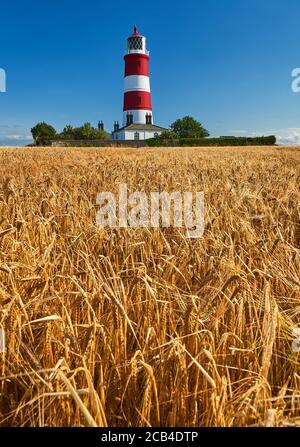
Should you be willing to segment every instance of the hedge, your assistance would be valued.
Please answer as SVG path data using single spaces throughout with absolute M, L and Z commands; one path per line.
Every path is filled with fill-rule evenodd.
M 147 145 L 151 147 L 184 146 L 259 146 L 276 145 L 276 136 L 262 136 L 260 137 L 247 137 L 225 138 L 204 138 L 200 139 L 194 138 L 184 138 L 176 140 L 171 139 L 169 140 L 164 140 L 158 137 L 146 140 Z

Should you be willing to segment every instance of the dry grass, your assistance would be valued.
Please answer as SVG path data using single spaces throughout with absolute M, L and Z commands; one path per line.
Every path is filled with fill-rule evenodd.
M 300 323 L 300 152 L 299 148 L 103 149 L 7 149 L 0 149 L 0 326 L 6 331 L 6 354 L 0 354 L 0 424 L 12 426 L 175 426 L 199 426 L 300 425 L 300 381 L 299 354 L 292 352 L 292 332 Z M 195 240 L 185 239 L 185 230 L 121 229 L 100 229 L 95 226 L 96 196 L 101 191 L 117 191 L 120 182 L 127 182 L 130 190 L 205 191 L 206 223 L 204 238 Z

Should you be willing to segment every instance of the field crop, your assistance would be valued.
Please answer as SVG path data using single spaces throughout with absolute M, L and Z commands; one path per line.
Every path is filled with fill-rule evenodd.
M 300 346 L 295 335 L 300 323 L 300 149 L 277 147 L 239 148 L 84 149 L 56 148 L 0 148 L 0 327 L 5 333 L 6 351 L 0 354 L 0 426 L 267 426 L 300 425 Z M 103 191 L 117 192 L 119 183 L 127 183 L 129 191 L 205 191 L 205 232 L 201 239 L 186 239 L 185 229 L 168 228 L 118 229 L 96 227 L 96 195 Z

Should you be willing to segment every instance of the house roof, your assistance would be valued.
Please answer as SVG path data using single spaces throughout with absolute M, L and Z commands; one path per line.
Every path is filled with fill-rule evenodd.
M 116 133 L 120 131 L 128 130 L 133 131 L 165 131 L 168 129 L 152 124 L 130 124 L 130 125 L 122 127 L 117 130 L 112 132 L 112 133 Z

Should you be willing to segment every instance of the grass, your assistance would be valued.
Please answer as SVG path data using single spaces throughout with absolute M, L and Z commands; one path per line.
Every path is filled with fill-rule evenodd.
M 267 426 L 300 425 L 300 380 L 299 353 L 292 352 L 293 330 L 300 326 L 300 148 L 250 148 L 96 149 L 34 148 L 27 149 L 0 148 L 0 327 L 5 331 L 7 352 L 0 354 L 0 426 Z M 96 195 L 102 191 L 117 192 L 119 183 L 127 183 L 130 191 L 205 191 L 205 233 L 202 239 L 186 239 L 184 229 L 105 229 L 96 227 Z

